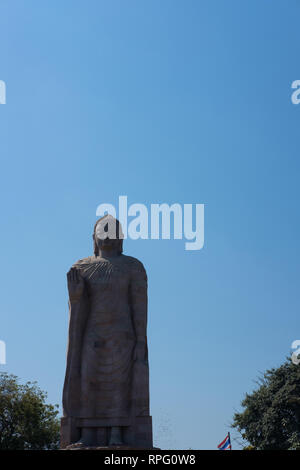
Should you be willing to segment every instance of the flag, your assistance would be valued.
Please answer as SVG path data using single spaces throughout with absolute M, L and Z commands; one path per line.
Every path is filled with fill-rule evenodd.
M 232 448 L 230 438 L 230 434 L 228 433 L 225 439 L 218 445 L 218 449 L 221 450 L 232 450 Z

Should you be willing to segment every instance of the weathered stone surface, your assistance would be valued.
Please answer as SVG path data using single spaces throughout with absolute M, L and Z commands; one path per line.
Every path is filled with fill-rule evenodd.
M 149 374 L 147 340 L 147 275 L 142 263 L 136 259 L 122 254 L 122 232 L 119 223 L 110 216 L 105 216 L 96 223 L 94 230 L 94 256 L 86 258 L 75 263 L 68 273 L 69 306 L 70 310 L 69 333 L 66 374 L 63 395 L 64 417 L 61 422 L 61 449 L 78 442 L 77 449 L 81 446 L 88 447 L 123 446 L 152 448 L 152 422 L 149 413 Z M 115 223 L 117 228 L 115 237 L 111 236 L 110 223 Z M 102 234 L 108 231 L 109 235 L 105 240 Z

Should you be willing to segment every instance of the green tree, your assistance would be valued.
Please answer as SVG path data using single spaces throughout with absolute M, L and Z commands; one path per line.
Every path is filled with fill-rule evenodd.
M 17 377 L 3 372 L 0 375 L 0 450 L 50 450 L 58 448 L 59 444 L 59 422 L 57 417 L 58 411 L 58 405 L 53 406 L 45 403 L 47 394 L 40 389 L 35 382 L 28 382 L 25 384 L 20 384 Z
M 279 367 L 275 369 L 267 370 L 257 382 L 258 388 L 250 394 L 247 394 L 241 404 L 244 409 L 239 413 L 235 413 L 233 420 L 232 427 L 237 429 L 241 435 L 244 441 L 249 443 L 252 449 L 263 450 L 277 449 L 286 450 L 300 449 L 300 365 L 293 364 L 289 358 L 287 361 Z

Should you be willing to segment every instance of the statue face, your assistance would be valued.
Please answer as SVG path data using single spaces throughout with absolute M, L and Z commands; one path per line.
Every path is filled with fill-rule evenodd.
M 100 251 L 118 251 L 120 246 L 120 240 L 116 238 L 117 239 L 104 238 L 106 239 L 101 239 L 97 237 L 96 240 L 97 245 Z

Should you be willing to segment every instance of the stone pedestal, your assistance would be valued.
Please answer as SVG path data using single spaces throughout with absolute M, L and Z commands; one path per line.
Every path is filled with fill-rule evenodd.
M 86 449 L 90 448 L 95 449 L 108 449 L 113 448 L 117 450 L 138 449 L 153 449 L 152 434 L 152 416 L 143 416 L 131 418 L 86 418 L 64 417 L 61 420 L 61 441 L 60 445 L 61 449 Z M 81 432 L 81 428 L 90 428 L 95 430 L 96 441 L 93 446 L 88 447 L 75 443 L 80 440 Z M 110 428 L 113 426 L 120 426 L 122 429 L 122 435 L 124 446 L 116 446 L 108 447 Z

